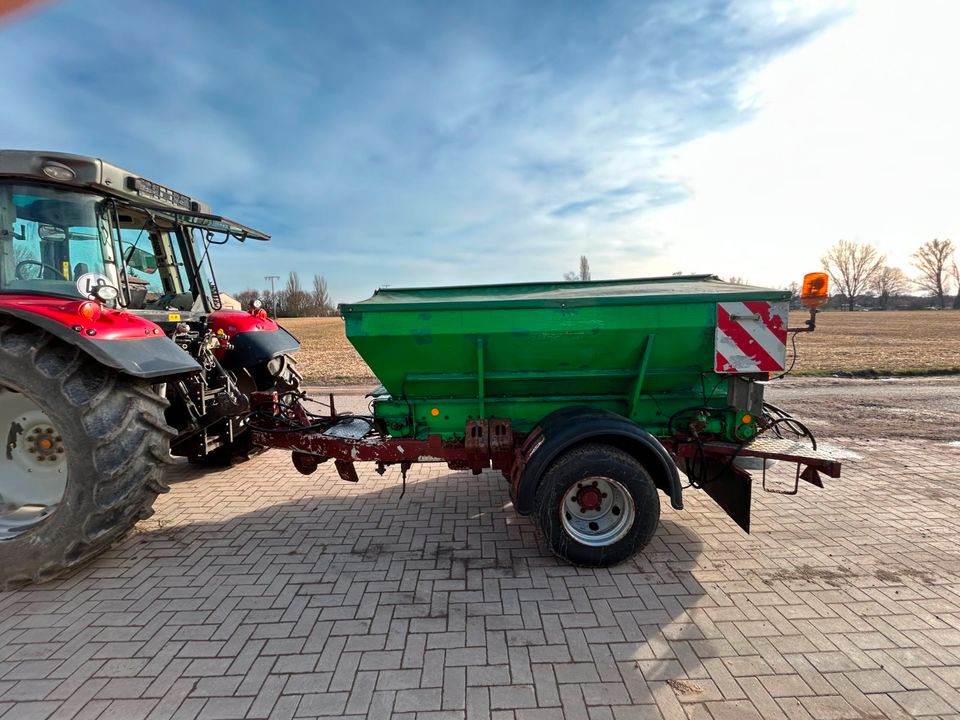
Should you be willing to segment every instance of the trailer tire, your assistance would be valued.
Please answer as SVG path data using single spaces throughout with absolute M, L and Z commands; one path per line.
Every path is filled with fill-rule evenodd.
M 655 533 L 660 517 L 660 503 L 657 489 L 650 474 L 637 459 L 617 448 L 605 444 L 589 443 L 564 452 L 545 471 L 537 488 L 535 514 L 540 534 L 558 557 L 573 564 L 594 567 L 610 566 L 626 560 L 645 546 Z
M 6 441 L 0 457 L 0 494 L 6 489 L 7 499 L 0 498 L 0 539 L 0 572 L 0 590 L 48 580 L 93 558 L 130 530 L 137 521 L 150 516 L 156 495 L 168 491 L 164 478 L 173 431 L 164 421 L 165 400 L 145 381 L 130 378 L 102 365 L 78 349 L 29 324 L 0 319 L 0 411 L 6 415 L 0 434 Z

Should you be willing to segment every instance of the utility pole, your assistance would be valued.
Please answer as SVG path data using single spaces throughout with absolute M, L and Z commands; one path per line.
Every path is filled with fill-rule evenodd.
M 275 319 L 277 316 L 277 300 L 275 288 L 275 282 L 281 278 L 278 276 L 265 276 L 265 280 L 270 282 L 271 288 L 271 294 L 273 302 L 273 312 L 272 314 Z

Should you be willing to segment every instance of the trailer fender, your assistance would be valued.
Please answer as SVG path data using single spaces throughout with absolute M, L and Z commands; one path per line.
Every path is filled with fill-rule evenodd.
M 518 514 L 533 513 L 536 493 L 540 480 L 552 461 L 569 448 L 587 442 L 599 442 L 619 448 L 639 460 L 651 475 L 657 487 L 670 497 L 673 509 L 682 509 L 682 492 L 678 470 L 672 458 L 657 438 L 632 421 L 609 411 L 585 406 L 572 406 L 555 411 L 542 420 L 527 437 L 511 473 L 511 496 Z
M 34 306 L 0 305 L 0 318 L 13 318 L 37 327 L 70 345 L 75 346 L 101 364 L 133 377 L 146 379 L 174 377 L 199 372 L 201 367 L 171 339 L 162 334 L 154 334 L 152 329 L 158 327 L 147 320 L 125 313 L 120 328 L 115 327 L 118 313 L 107 314 L 87 328 L 82 327 L 92 323 L 75 319 L 68 325 L 59 315 L 58 308 L 47 308 L 38 301 Z M 87 330 L 104 330 L 93 335 L 88 334 Z

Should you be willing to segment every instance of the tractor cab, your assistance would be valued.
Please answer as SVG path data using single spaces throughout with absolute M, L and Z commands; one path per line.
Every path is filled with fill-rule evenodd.
M 98 159 L 67 154 L 24 151 L 0 151 L 0 293 L 94 299 L 111 308 L 123 308 L 163 325 L 204 317 L 220 308 L 220 299 L 210 259 L 210 245 L 225 243 L 230 238 L 268 240 L 268 235 L 210 213 L 207 204 Z
M 130 343 L 107 345 L 103 342 L 136 325 L 130 316 L 137 316 L 143 333 L 175 343 L 174 358 L 167 358 L 184 376 L 164 386 L 168 407 L 165 421 L 179 433 L 171 443 L 172 453 L 200 460 L 217 452 L 225 456 L 250 447 L 245 423 L 249 392 L 281 386 L 288 389 L 298 382 L 294 366 L 286 355 L 300 347 L 295 339 L 257 308 L 255 313 L 222 309 L 210 255 L 211 247 L 234 240 L 269 240 L 269 235 L 211 213 L 207 204 L 95 157 L 40 151 L 0 150 L 0 323 L 14 314 L 72 344 L 84 343 L 89 352 L 116 368 L 160 367 L 158 357 L 136 355 Z

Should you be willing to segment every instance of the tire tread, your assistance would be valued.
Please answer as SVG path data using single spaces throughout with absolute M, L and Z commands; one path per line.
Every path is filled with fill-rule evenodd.
M 63 402 L 80 410 L 79 419 L 87 435 L 97 474 L 92 490 L 96 510 L 76 525 L 76 536 L 32 567 L 18 564 L 13 569 L 8 562 L 0 572 L 0 590 L 49 580 L 92 559 L 129 531 L 137 521 L 152 514 L 152 505 L 158 494 L 169 491 L 164 475 L 169 458 L 169 442 L 176 433 L 163 419 L 168 402 L 142 381 L 123 376 L 98 364 L 79 349 L 20 321 L 3 318 L 0 322 L 0 364 L 29 359 L 43 376 L 50 379 L 59 397 L 53 402 Z

